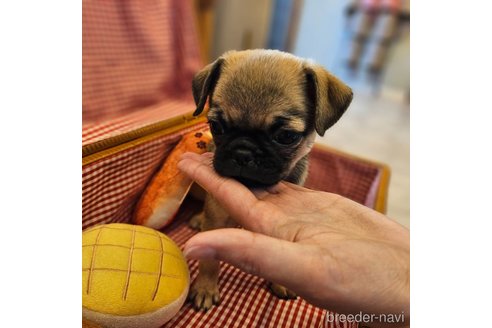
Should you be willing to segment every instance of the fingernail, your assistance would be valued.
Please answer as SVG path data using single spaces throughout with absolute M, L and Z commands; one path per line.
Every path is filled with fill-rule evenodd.
M 213 249 L 208 247 L 192 246 L 192 247 L 184 249 L 183 253 L 186 259 L 202 260 L 207 259 L 214 259 L 216 255 L 216 251 Z

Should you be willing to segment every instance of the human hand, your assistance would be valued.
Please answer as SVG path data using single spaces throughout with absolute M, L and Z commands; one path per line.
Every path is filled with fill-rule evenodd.
M 284 182 L 268 189 L 251 191 L 235 180 L 218 176 L 211 166 L 212 154 L 199 155 L 188 153 L 183 155 L 178 167 L 210 193 L 244 229 L 221 229 L 198 233 L 185 244 L 184 253 L 188 259 L 215 259 L 225 261 L 243 270 L 287 287 L 314 305 L 341 313 L 393 314 L 397 315 L 404 312 L 406 325 L 409 321 L 409 231 L 380 213 L 338 195 L 312 190 Z

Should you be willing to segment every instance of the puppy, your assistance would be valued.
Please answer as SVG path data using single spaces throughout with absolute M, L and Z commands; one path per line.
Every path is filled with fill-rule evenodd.
M 323 137 L 326 130 L 338 121 L 351 102 L 353 93 L 351 89 L 320 66 L 287 53 L 273 50 L 229 51 L 196 74 L 192 83 L 193 96 L 197 106 L 194 115 L 200 115 L 208 98 L 209 104 L 208 119 L 215 146 L 213 165 L 218 174 L 236 179 L 249 187 L 257 187 L 273 185 L 283 180 L 302 185 L 307 175 L 307 156 L 313 145 L 316 133 Z M 218 286 L 219 261 L 200 261 L 199 266 L 199 273 L 190 290 L 189 297 L 196 309 L 208 310 L 214 304 L 218 304 L 220 299 Z M 207 194 L 204 205 L 204 211 L 193 218 L 190 223 L 204 231 L 214 229 L 235 226 L 234 222 L 217 202 Z M 272 292 L 282 298 L 294 298 L 295 294 L 276 284 L 271 284 Z

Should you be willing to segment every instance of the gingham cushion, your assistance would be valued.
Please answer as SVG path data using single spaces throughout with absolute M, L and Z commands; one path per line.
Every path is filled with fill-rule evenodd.
M 171 0 L 147 1 L 83 0 L 83 121 L 84 145 L 100 140 L 106 136 L 99 132 L 114 133 L 123 133 L 142 126 L 193 110 L 191 91 L 191 81 L 194 74 L 202 66 L 194 23 L 191 1 Z
M 178 142 L 182 134 L 191 131 L 196 131 L 206 129 L 206 124 L 202 123 L 130 148 L 92 163 L 84 166 L 82 172 L 83 185 L 82 196 L 83 228 L 96 224 L 115 222 L 126 222 L 130 220 L 133 208 L 141 193 L 152 176 L 160 166 L 167 155 Z M 374 198 L 370 195 L 379 184 L 380 171 L 378 167 L 347 157 L 325 151 L 315 147 L 310 155 L 309 174 L 305 186 L 314 189 L 337 193 L 374 209 Z
M 327 151 L 314 147 L 309 156 L 309 174 L 305 184 L 306 187 L 316 190 L 320 190 L 335 193 L 346 197 L 371 208 L 375 207 L 377 191 L 380 182 L 381 172 L 380 168 L 369 163 L 363 162 L 350 157 Z
M 141 193 L 152 176 L 160 166 L 167 155 L 180 139 L 182 134 L 191 131 L 202 130 L 205 124 L 198 124 L 182 130 L 127 149 L 121 152 L 84 166 L 82 170 L 82 229 L 97 224 L 116 222 L 126 222 L 130 221 L 133 209 Z
M 112 137 L 147 126 L 153 123 L 166 120 L 193 111 L 196 107 L 193 100 L 168 99 L 168 100 L 140 110 L 136 112 L 132 112 L 104 122 L 98 123 L 91 122 L 83 125 L 82 138 L 82 147 L 107 138 Z

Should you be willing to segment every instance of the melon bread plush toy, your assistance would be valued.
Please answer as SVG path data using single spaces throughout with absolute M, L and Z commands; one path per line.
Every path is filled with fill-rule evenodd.
M 154 229 L 136 225 L 113 223 L 114 224 L 99 225 L 83 231 L 82 240 L 82 279 L 83 327 L 121 327 L 130 328 L 134 327 L 145 328 L 159 327 L 175 316 L 185 301 L 189 287 L 189 272 L 187 264 L 179 248 L 170 238 Z
M 193 183 L 189 178 L 179 171 L 177 167 L 181 154 L 190 151 L 201 154 L 207 151 L 211 138 L 210 132 L 203 131 L 186 134 L 171 152 L 160 169 L 152 179 L 140 199 L 136 207 L 133 220 L 136 225 L 114 223 L 90 228 L 83 232 L 82 242 L 83 256 L 82 281 L 83 289 L 83 326 L 88 328 L 103 327 L 136 327 L 145 328 L 160 327 L 177 313 L 185 301 L 189 287 L 189 272 L 186 261 L 177 245 L 169 238 L 155 229 L 159 229 L 169 224 L 175 216 Z

